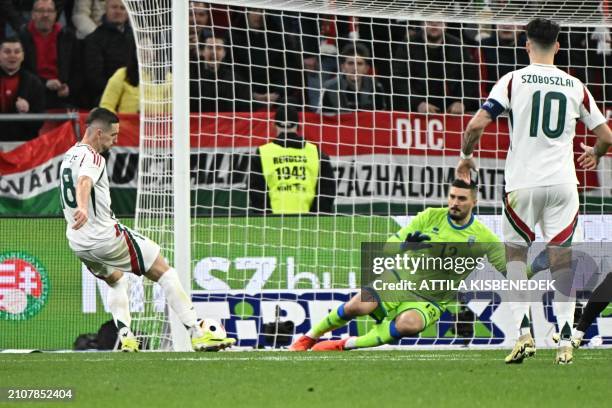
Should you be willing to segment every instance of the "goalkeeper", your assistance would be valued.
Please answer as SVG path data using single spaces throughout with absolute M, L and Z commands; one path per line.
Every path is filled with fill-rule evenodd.
M 317 351 L 337 351 L 378 346 L 394 342 L 403 337 L 416 335 L 437 321 L 445 309 L 445 304 L 453 298 L 454 290 L 439 291 L 432 297 L 416 291 L 402 291 L 403 301 L 384 301 L 380 294 L 368 288 L 334 310 L 291 345 L 290 351 L 304 351 L 310 349 Z M 506 262 L 504 248 L 495 234 L 474 217 L 473 210 L 477 201 L 477 187 L 475 183 L 468 184 L 457 178 L 450 188 L 447 208 L 430 208 L 418 214 L 409 225 L 392 236 L 387 242 L 416 247 L 427 247 L 426 241 L 440 244 L 431 248 L 445 248 L 449 257 L 458 257 L 462 250 L 469 248 L 470 254 L 486 256 L 488 260 L 498 271 L 505 273 Z M 339 340 L 317 341 L 325 333 L 344 326 L 352 319 L 369 314 L 378 322 L 366 335 Z M 465 279 L 474 268 L 460 274 L 455 272 L 427 271 L 427 278 L 442 276 L 458 281 Z M 444 245 L 448 243 L 465 243 L 462 245 Z

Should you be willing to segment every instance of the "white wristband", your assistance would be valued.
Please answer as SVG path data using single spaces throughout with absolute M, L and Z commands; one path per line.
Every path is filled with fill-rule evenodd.
M 464 154 L 462 150 L 460 153 L 460 158 L 463 160 L 469 160 L 473 158 L 473 153 L 472 153 L 468 155 Z

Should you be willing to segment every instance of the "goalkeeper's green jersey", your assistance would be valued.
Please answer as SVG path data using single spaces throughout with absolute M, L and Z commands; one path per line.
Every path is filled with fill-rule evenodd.
M 484 258 L 497 270 L 505 274 L 506 268 L 506 262 L 504 246 L 493 232 L 472 215 L 468 223 L 462 226 L 457 226 L 449 216 L 448 208 L 429 208 L 417 214 L 408 225 L 400 230 L 388 239 L 388 243 L 401 243 L 405 241 L 408 235 L 417 231 L 428 236 L 432 239 L 422 244 L 437 243 L 429 248 L 417 250 L 409 250 L 410 256 L 417 256 L 446 259 L 463 257 Z M 429 266 L 431 268 L 421 268 L 414 274 L 396 270 L 395 277 L 418 282 L 424 279 L 431 280 L 435 279 L 453 281 L 457 283 L 467 278 L 474 269 L 468 269 L 461 273 L 437 268 Z M 426 299 L 438 302 L 445 302 L 453 299 L 455 290 L 415 290 L 415 294 L 420 294 Z M 462 245 L 451 245 L 456 242 Z

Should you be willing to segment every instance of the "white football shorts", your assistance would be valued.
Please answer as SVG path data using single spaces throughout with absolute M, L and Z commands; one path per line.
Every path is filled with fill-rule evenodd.
M 545 242 L 557 246 L 564 246 L 581 240 L 582 233 L 578 227 L 579 198 L 576 184 L 559 184 L 555 185 L 520 189 L 505 194 L 504 201 L 504 214 L 502 228 L 505 242 L 514 243 L 524 243 L 531 244 L 535 239 L 535 226 L 539 224 Z
M 120 224 L 115 225 L 116 233 L 114 239 L 101 247 L 85 251 L 74 251 L 77 256 L 95 276 L 102 278 L 106 277 L 116 270 L 133 273 L 137 275 L 143 275 L 149 270 L 160 253 L 160 248 L 158 244 L 143 236 Z

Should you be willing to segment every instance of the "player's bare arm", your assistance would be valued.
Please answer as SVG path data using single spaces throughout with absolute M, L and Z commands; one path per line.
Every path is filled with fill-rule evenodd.
M 589 146 L 581 142 L 581 148 L 583 149 L 583 153 L 578 157 L 578 162 L 584 169 L 591 170 L 595 169 L 598 165 L 599 159 L 607 153 L 612 143 L 612 131 L 607 124 L 604 123 L 593 129 L 593 133 L 598 137 L 597 141 L 594 147 Z
M 93 181 L 90 177 L 86 176 L 80 176 L 77 181 L 76 192 L 77 208 L 74 214 L 74 219 L 75 223 L 73 224 L 72 228 L 76 230 L 80 229 L 84 225 L 85 225 L 88 219 L 88 207 L 91 191 L 93 185 Z
M 477 145 L 486 127 L 491 123 L 492 119 L 490 115 L 487 111 L 480 109 L 472 118 L 468 124 L 463 136 L 461 151 L 461 159 L 456 169 L 456 177 L 470 184 L 470 170 L 476 169 L 476 165 L 472 157 L 475 146 Z

